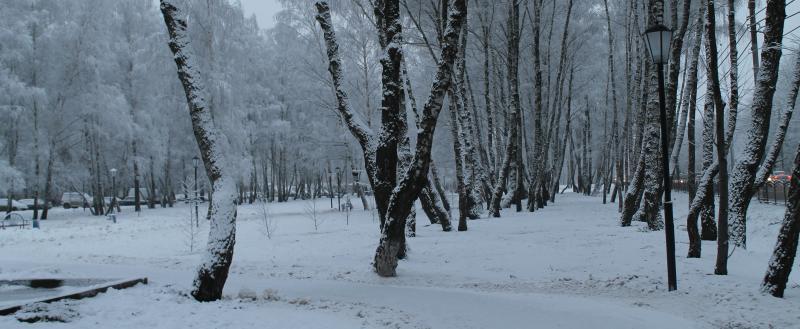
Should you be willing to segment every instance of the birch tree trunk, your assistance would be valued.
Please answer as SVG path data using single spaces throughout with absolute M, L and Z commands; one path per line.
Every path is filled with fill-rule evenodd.
M 644 203 L 641 212 L 641 220 L 647 223 L 650 230 L 659 230 L 663 228 L 663 219 L 659 211 L 661 205 L 660 198 L 662 192 L 661 161 L 661 152 L 659 152 L 660 140 L 659 115 L 658 84 L 658 70 L 652 62 L 648 61 L 651 68 L 646 82 L 649 89 L 644 122 L 644 130 L 642 138 L 642 149 L 645 159 L 645 186 L 643 199 Z M 662 0 L 649 0 L 648 22 L 652 25 L 663 22 L 664 4 Z
M 746 247 L 746 216 L 749 205 L 755 190 L 753 189 L 756 173 L 764 157 L 768 137 L 773 100 L 779 71 L 780 59 L 782 54 L 784 23 L 786 17 L 785 8 L 785 1 L 767 0 L 764 39 L 764 45 L 761 55 L 761 62 L 754 92 L 751 126 L 744 140 L 746 144 L 742 156 L 735 166 L 731 182 L 731 203 L 730 207 L 732 236 L 735 245 L 744 248 Z
M 43 210 L 40 218 L 43 220 L 47 220 L 50 206 L 50 195 L 52 194 L 53 178 L 53 164 L 55 160 L 55 142 L 51 139 L 49 144 L 48 153 L 48 159 L 45 177 L 45 184 L 43 198 L 44 203 L 43 206 Z
M 533 161 L 531 165 L 532 170 L 529 185 L 529 191 L 527 207 L 529 211 L 533 211 L 537 208 L 543 208 L 543 202 L 540 189 L 545 188 L 543 184 L 543 167 L 544 165 L 542 156 L 543 140 L 541 117 L 544 110 L 542 102 L 542 86 L 543 88 L 540 48 L 541 8 L 542 4 L 541 1 L 535 0 L 533 3 L 534 10 L 532 27 L 533 29 L 533 46 L 534 92 L 533 125 L 534 133 Z M 567 23 L 570 21 L 568 16 Z
M 324 1 L 316 3 L 317 14 L 316 19 L 323 31 L 331 75 L 337 100 L 337 109 L 347 127 L 359 142 L 364 153 L 366 169 L 377 198 L 377 186 L 391 187 L 383 213 L 382 233 L 373 263 L 376 273 L 381 276 L 395 276 L 398 258 L 403 253 L 405 238 L 404 231 L 406 219 L 409 215 L 414 202 L 426 183 L 430 165 L 433 136 L 445 94 L 451 87 L 453 67 L 458 51 L 459 32 L 467 9 L 465 0 L 456 0 L 450 4 L 439 64 L 429 97 L 423 108 L 418 130 L 413 160 L 403 173 L 399 182 L 395 182 L 390 175 L 395 175 L 397 153 L 389 154 L 382 144 L 390 140 L 384 134 L 396 132 L 398 114 L 389 112 L 398 104 L 390 103 L 391 99 L 402 103 L 404 96 L 400 79 L 400 65 L 402 61 L 402 32 L 399 20 L 399 2 L 395 0 L 383 0 L 375 7 L 379 36 L 387 54 L 382 59 L 383 77 L 384 89 L 384 112 L 382 116 L 383 130 L 378 138 L 349 106 L 346 93 L 342 90 L 341 73 L 341 61 L 329 7 Z M 392 173 L 377 174 L 389 167 Z
M 178 75 L 185 92 L 194 133 L 208 177 L 213 187 L 213 199 L 209 213 L 211 218 L 208 241 L 206 251 L 193 284 L 191 295 L 198 301 L 211 301 L 220 299 L 232 260 L 235 242 L 236 198 L 236 189 L 235 182 L 231 176 L 222 150 L 227 142 L 226 138 L 214 123 L 204 98 L 206 92 L 199 79 L 199 75 L 192 61 L 187 33 L 186 16 L 168 0 L 161 0 L 161 9 L 169 35 L 169 46 L 174 56 Z
M 727 147 L 726 141 L 731 141 L 725 138 L 725 130 L 724 105 L 720 90 L 720 82 L 718 74 L 718 68 L 715 15 L 715 0 L 707 0 L 706 4 L 705 21 L 705 42 L 707 62 L 707 83 L 713 103 L 714 113 L 714 132 L 715 136 L 718 173 L 719 197 L 717 248 L 717 255 L 715 269 L 715 275 L 727 275 L 728 242 L 728 181 L 726 151 Z
M 786 286 L 792 269 L 798 246 L 798 238 L 800 231 L 800 146 L 798 146 L 790 186 L 785 216 L 781 226 L 775 247 L 769 263 L 767 272 L 763 280 L 761 288 L 764 293 L 768 293 L 776 297 L 783 297 Z
M 508 31 L 509 38 L 508 42 L 507 65 L 509 85 L 509 108 L 510 112 L 507 138 L 505 149 L 505 156 L 503 160 L 497 182 L 494 188 L 489 213 L 494 217 L 500 217 L 500 204 L 503 192 L 508 178 L 512 163 L 517 161 L 519 149 L 518 140 L 518 123 L 520 119 L 520 101 L 518 71 L 519 49 L 519 5 L 517 1 L 512 1 L 509 6 Z M 521 174 L 518 167 L 517 175 Z
M 572 119 L 571 116 L 573 87 L 574 67 L 570 70 L 570 76 L 568 84 L 567 107 L 565 120 L 566 120 L 564 137 L 561 141 L 560 150 L 557 154 L 556 159 L 553 164 L 552 170 L 556 174 L 553 176 L 555 180 L 552 184 L 552 192 L 550 195 L 550 201 L 554 203 L 556 193 L 558 193 L 559 183 L 560 177 L 563 169 L 566 149 L 568 142 L 568 138 L 571 132 L 571 123 Z
M 442 229 L 446 232 L 451 231 L 451 222 L 446 203 L 440 202 L 440 197 L 434 189 L 434 182 L 429 178 L 427 183 L 421 192 L 419 199 L 423 210 L 429 218 L 432 223 L 438 223 L 442 225 Z M 403 75 L 405 83 L 407 97 L 408 97 L 415 120 L 416 127 L 419 128 L 419 121 L 420 117 L 416 101 L 408 74 L 407 63 L 404 59 L 403 64 Z M 436 178 L 437 175 L 435 170 L 431 170 L 431 177 Z M 435 168 L 431 159 L 431 169 Z M 362 195 L 362 200 L 366 200 Z
M 786 138 L 786 133 L 792 118 L 793 112 L 800 87 L 800 56 L 796 56 L 793 76 L 793 80 L 790 91 L 787 97 L 786 104 L 780 119 L 778 128 L 775 134 L 774 140 L 770 148 L 755 177 L 755 182 L 753 188 L 753 193 L 759 190 L 767 180 L 782 149 Z
M 612 134 L 610 143 L 612 143 L 611 152 L 613 154 L 615 171 L 616 175 L 614 182 L 614 189 L 615 193 L 612 194 L 611 200 L 613 203 L 615 198 L 618 194 L 619 200 L 619 208 L 621 211 L 623 206 L 622 195 L 622 185 L 624 180 L 623 173 L 623 148 L 619 140 L 618 114 L 617 99 L 617 88 L 615 72 L 615 65 L 614 54 L 615 50 L 614 43 L 614 36 L 611 21 L 611 17 L 608 5 L 608 0 L 604 0 L 604 7 L 606 15 L 606 20 L 609 37 L 608 36 L 609 52 L 608 60 L 609 72 L 609 77 L 611 85 L 611 91 L 612 101 L 611 105 L 613 110 L 612 120 L 613 120 L 611 131 Z
M 751 43 L 750 42 L 751 48 L 754 81 L 758 80 L 759 63 L 758 40 L 757 32 L 756 11 L 756 4 L 755 0 L 748 0 L 748 18 L 750 35 Z
M 689 200 L 693 199 L 695 195 L 695 155 L 696 151 L 695 146 L 695 120 L 697 108 L 697 95 L 698 71 L 700 52 L 702 43 L 703 19 L 703 11 L 704 6 L 701 5 L 695 24 L 694 31 L 694 39 L 689 58 L 689 66 L 687 75 L 686 92 L 684 93 L 683 108 L 688 108 L 684 115 L 688 115 L 687 130 L 688 165 L 687 172 L 687 180 L 689 188 Z M 687 221 L 687 231 L 689 238 L 689 248 L 687 257 L 692 258 L 700 257 L 701 243 L 701 236 L 696 216 L 691 221 Z M 677 162 L 677 152 L 673 152 L 673 161 Z

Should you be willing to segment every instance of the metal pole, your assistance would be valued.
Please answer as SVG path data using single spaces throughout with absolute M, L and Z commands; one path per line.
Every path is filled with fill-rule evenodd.
M 773 183 L 773 194 L 774 204 L 778 205 L 777 194 L 777 183 Z
M 787 199 L 788 199 L 786 186 L 787 184 L 787 182 L 783 182 L 783 195 L 784 205 L 787 205 Z
M 198 180 L 197 175 L 198 175 L 197 171 L 198 169 L 196 164 L 194 167 L 194 199 L 195 213 L 195 217 L 196 227 L 199 227 L 199 213 L 198 204 L 199 200 L 198 191 Z
M 660 116 L 661 128 L 662 164 L 664 192 L 664 213 L 668 275 L 668 290 L 672 291 L 677 289 L 674 228 L 673 215 L 673 210 L 671 196 L 671 185 L 669 165 L 669 140 L 666 116 L 665 99 L 664 83 L 663 64 L 659 62 L 658 67 Z
M 341 210 L 341 180 L 340 173 L 337 169 L 336 175 L 337 181 L 337 198 L 338 208 L 340 212 Z
M 112 194 L 111 209 L 109 213 L 112 214 L 114 213 L 114 208 L 116 204 L 116 184 L 115 182 L 116 176 L 114 173 L 112 176 Z

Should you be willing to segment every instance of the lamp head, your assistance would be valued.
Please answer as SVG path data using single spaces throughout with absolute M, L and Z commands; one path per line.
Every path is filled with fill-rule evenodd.
M 669 28 L 662 24 L 656 24 L 647 29 L 644 34 L 647 45 L 652 59 L 655 64 L 665 64 L 669 61 L 672 37 L 673 31 Z

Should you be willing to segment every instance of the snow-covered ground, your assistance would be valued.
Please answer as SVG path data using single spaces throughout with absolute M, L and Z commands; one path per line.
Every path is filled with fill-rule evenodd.
M 26 310 L 14 316 L 0 317 L 0 328 L 54 327 L 62 328 L 568 328 L 800 328 L 800 288 L 794 273 L 784 300 L 761 295 L 758 290 L 784 210 L 782 206 L 754 204 L 749 216 L 749 250 L 734 249 L 727 276 L 713 276 L 715 242 L 704 242 L 702 259 L 686 259 L 685 195 L 677 194 L 678 292 L 667 293 L 663 231 L 645 232 L 639 222 L 628 228 L 619 228 L 615 204 L 601 205 L 600 199 L 568 193 L 557 196 L 557 203 L 533 214 L 504 210 L 502 218 L 470 221 L 468 232 L 442 232 L 439 225 L 428 225 L 423 212 L 418 211 L 417 237 L 409 239 L 409 259 L 400 262 L 397 278 L 378 278 L 369 266 L 379 235 L 375 211 L 355 210 L 349 215 L 331 210 L 328 198 L 316 201 L 320 225 L 316 232 L 308 214 L 313 207 L 307 200 L 267 205 L 273 233 L 270 239 L 265 234 L 263 205 L 240 206 L 234 262 L 222 302 L 197 303 L 187 295 L 207 232 L 207 224 L 202 220 L 194 251 L 190 252 L 189 208 L 184 205 L 168 209 L 145 210 L 139 217 L 126 207 L 115 224 L 79 210 L 56 209 L 40 230 L 0 230 L 0 279 L 39 277 L 112 278 L 148 277 L 151 283 L 78 301 L 65 301 Z M 34 325 L 18 322 L 16 318 L 50 314 L 69 322 L 41 322 Z

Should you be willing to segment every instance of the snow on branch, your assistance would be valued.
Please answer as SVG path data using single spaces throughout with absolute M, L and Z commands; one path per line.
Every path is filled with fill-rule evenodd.
M 430 161 L 433 138 L 437 120 L 442 108 L 444 97 L 452 82 L 452 76 L 453 68 L 458 51 L 459 34 L 462 29 L 462 25 L 466 15 L 466 0 L 457 0 L 452 2 L 448 12 L 449 16 L 443 40 L 443 44 L 436 74 L 431 87 L 431 91 L 422 111 L 419 123 L 415 153 L 413 162 L 402 176 L 389 202 L 389 209 L 393 209 L 397 204 L 398 200 L 413 200 L 412 196 L 418 194 L 427 178 Z
M 374 134 L 369 127 L 359 115 L 351 109 L 348 103 L 347 95 L 342 87 L 341 76 L 341 60 L 339 52 L 339 47 L 333 25 L 329 5 L 325 2 L 317 2 L 315 5 L 318 12 L 316 19 L 323 31 L 327 54 L 329 61 L 329 71 L 331 75 L 337 101 L 337 109 L 348 128 L 364 149 L 373 142 Z

